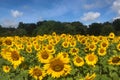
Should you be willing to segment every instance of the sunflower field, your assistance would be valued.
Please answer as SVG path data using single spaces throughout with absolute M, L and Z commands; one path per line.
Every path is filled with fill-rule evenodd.
M 0 80 L 120 80 L 120 36 L 115 36 L 115 34 L 111 33 L 107 36 L 96 36 L 82 35 L 78 34 L 78 35 L 63 34 L 59 35 L 54 32 L 50 35 L 48 35 L 44 34 L 43 36 L 39 35 L 35 37 L 27 37 L 25 36 L 21 37 L 17 36 L 11 37 L 0 37 Z

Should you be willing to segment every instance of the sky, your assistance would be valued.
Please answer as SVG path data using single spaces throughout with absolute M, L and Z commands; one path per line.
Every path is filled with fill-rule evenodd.
M 19 22 L 28 23 L 35 23 L 39 21 L 48 20 L 53 20 L 63 22 L 70 22 L 79 21 L 85 25 L 88 25 L 95 22 L 102 23 L 107 21 L 111 21 L 115 19 L 120 17 L 120 0 L 0 0 L 0 25 L 1 25 L 5 27 L 11 26 L 15 27 L 17 26 Z

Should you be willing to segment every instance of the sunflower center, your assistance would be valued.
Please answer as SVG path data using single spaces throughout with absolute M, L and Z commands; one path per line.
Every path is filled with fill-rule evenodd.
M 45 51 L 44 51 L 41 56 L 42 56 L 43 59 L 47 59 L 49 56 L 47 52 Z
M 118 48 L 119 50 L 120 48 L 120 44 Z
M 85 42 L 85 40 L 82 40 L 83 45 Z
M 120 58 L 118 57 L 113 57 L 112 62 L 114 63 L 118 63 L 120 60 Z
M 63 57 L 66 58 L 67 56 L 67 54 L 65 53 L 63 53 Z
M 97 42 L 99 40 L 95 39 L 94 42 Z
M 71 45 L 74 45 L 76 43 L 72 42 L 71 41 Z
M 104 53 L 104 49 L 100 49 L 100 53 Z
M 5 44 L 10 45 L 12 44 L 12 41 L 11 40 L 7 40 L 6 39 Z
M 89 61 L 94 61 L 94 56 L 90 55 L 88 58 Z
M 94 47 L 94 45 L 90 45 L 90 48 L 93 49 Z
M 16 51 L 12 51 L 11 54 L 12 60 L 15 61 L 19 60 L 19 56 L 20 57 L 18 53 Z
M 56 43 L 55 39 L 53 42 L 54 43 Z
M 77 52 L 76 49 L 73 49 L 72 52 L 75 53 Z
M 40 46 L 36 45 L 36 49 L 39 49 L 39 47 Z
M 2 41 L 0 41 L 0 45 L 2 45 Z
M 105 43 L 103 43 L 102 46 L 105 47 L 108 45 Z
M 42 73 L 40 69 L 36 68 L 33 70 L 33 75 L 34 75 L 38 77 L 42 75 Z
M 28 47 L 27 49 L 29 53 L 31 51 L 32 50 Z
M 50 66 L 52 69 L 53 70 L 56 72 L 58 72 L 62 71 L 64 67 L 64 63 L 58 59 L 53 61 L 50 63 Z
M 78 56 L 76 59 L 77 64 L 78 63 L 82 62 L 82 61 Z
M 64 43 L 64 46 L 67 46 L 67 43 Z
M 7 70 L 9 70 L 9 67 L 7 66 L 4 68 Z
M 48 50 L 52 50 L 52 46 L 49 45 L 48 48 Z

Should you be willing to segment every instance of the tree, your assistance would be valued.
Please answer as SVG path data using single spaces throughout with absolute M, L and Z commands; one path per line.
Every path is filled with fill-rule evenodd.
M 14 32 L 14 36 L 22 36 L 27 35 L 27 33 L 25 29 L 16 29 Z
M 24 29 L 26 31 L 27 35 L 28 36 L 32 36 L 33 30 L 36 29 L 36 24 L 34 23 L 26 23 L 20 22 L 17 29 Z
M 75 30 L 75 34 L 81 34 L 85 35 L 87 31 L 87 27 L 80 22 L 76 21 L 78 22 L 72 22 L 71 25 L 72 25 L 76 28 L 74 28 Z
M 109 24 L 104 24 L 106 25 L 103 25 L 101 33 L 101 35 L 109 35 L 110 32 L 115 32 L 115 30 L 113 26 Z
M 112 24 L 113 24 L 113 28 L 114 27 L 116 31 L 120 31 L 120 19 L 115 19 L 117 20 L 114 20 Z
M 114 20 L 112 24 L 115 30 L 116 35 L 120 35 L 120 19 L 115 19 L 117 20 Z
M 25 27 L 23 22 L 19 22 L 18 27 L 18 29 L 21 29 Z
M 100 35 L 100 34 L 102 30 L 102 26 L 103 27 L 101 23 L 91 23 L 93 24 L 89 25 L 88 32 L 88 34 L 92 35 L 96 35 L 96 36 Z

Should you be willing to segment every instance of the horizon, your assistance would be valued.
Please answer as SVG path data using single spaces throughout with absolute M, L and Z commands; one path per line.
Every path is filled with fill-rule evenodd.
M 50 20 L 58 21 L 63 22 L 73 22 L 78 21 L 84 24 L 85 25 L 89 25 L 89 24 L 97 22 L 98 23 L 102 23 L 107 21 L 111 21 L 115 19 L 120 18 L 120 0 L 103 0 L 105 1 L 97 0 L 88 0 L 90 1 L 84 0 L 52 0 L 54 1 L 46 0 L 28 0 L 30 1 L 18 0 L 14 1 L 10 0 L 1 0 L 0 6 L 1 4 L 0 11 L 1 11 L 0 16 L 0 25 L 4 26 L 5 27 L 12 25 L 13 26 L 17 26 L 19 22 L 30 23 L 35 23 L 39 21 Z

